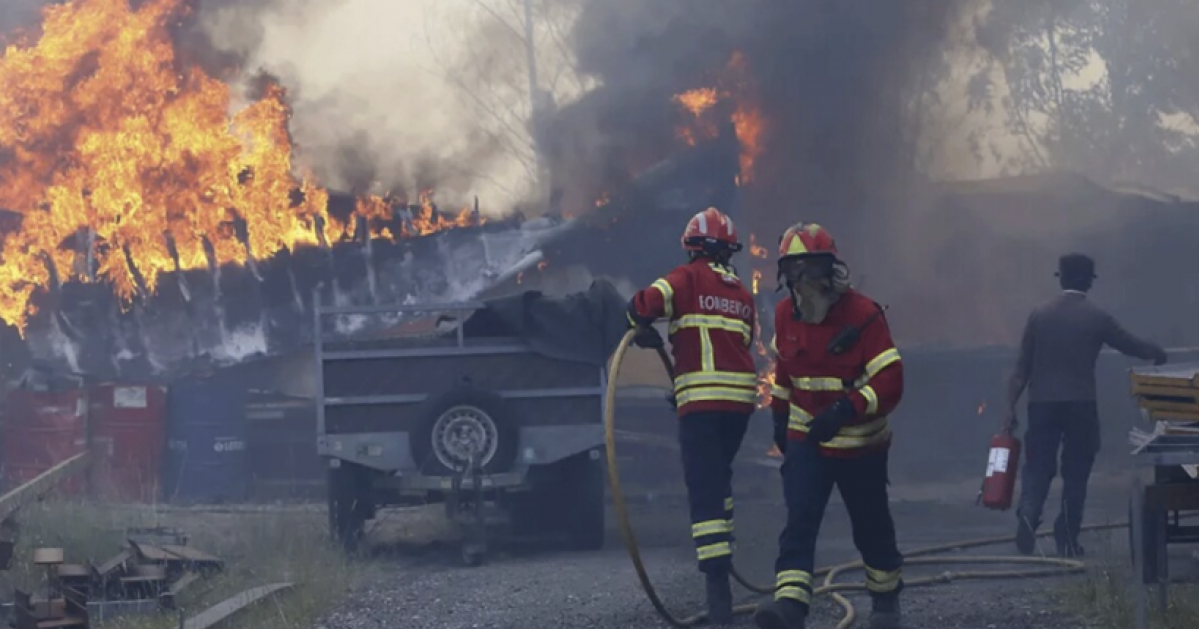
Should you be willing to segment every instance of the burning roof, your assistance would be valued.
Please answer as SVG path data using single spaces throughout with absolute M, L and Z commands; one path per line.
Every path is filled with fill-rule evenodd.
M 0 205 L 20 215 L 19 227 L 3 229 L 3 264 L 0 268 L 0 319 L 22 329 L 33 311 L 31 299 L 36 291 L 74 280 L 102 280 L 123 301 L 156 293 L 163 273 L 215 268 L 342 239 L 353 232 L 353 220 L 328 212 L 328 193 L 308 179 L 294 177 L 285 91 L 268 80 L 245 102 L 225 83 L 177 57 L 170 28 L 190 10 L 186 0 L 149 0 L 133 7 L 125 0 L 79 0 L 47 7 L 40 35 L 5 50 L 0 64 Z M 417 216 L 407 221 L 401 234 L 377 228 L 376 236 L 411 236 L 472 222 L 468 212 L 451 218 L 432 212 L 430 192 L 420 194 Z M 372 224 L 389 211 L 394 200 L 363 196 L 353 210 Z

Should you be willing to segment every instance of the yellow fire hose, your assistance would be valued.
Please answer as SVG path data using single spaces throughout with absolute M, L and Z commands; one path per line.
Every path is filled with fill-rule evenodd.
M 905 565 L 984 564 L 1021 564 L 1047 566 L 1039 569 L 1016 569 L 993 571 L 944 572 L 935 576 L 904 580 L 905 588 L 947 583 L 965 579 L 1003 579 L 1053 576 L 1083 571 L 1086 567 L 1081 561 L 1048 557 L 1001 556 L 930 557 L 938 553 L 1014 542 L 1014 536 L 1002 536 L 950 543 L 903 552 Z M 605 396 L 605 428 L 608 475 L 618 522 L 628 552 L 641 585 L 653 607 L 665 622 L 675 627 L 694 627 L 707 620 L 705 612 L 685 617 L 678 617 L 668 610 L 654 588 L 645 568 L 630 520 L 621 485 L 615 446 L 614 414 L 616 402 L 616 385 L 625 354 L 636 332 L 630 329 L 619 344 L 612 359 Z M 815 576 L 824 576 L 823 584 L 814 590 L 814 594 L 829 594 L 843 609 L 845 614 L 835 629 L 847 629 L 856 619 L 855 607 L 840 593 L 852 591 L 867 591 L 864 583 L 836 582 L 836 578 L 845 572 L 865 568 L 860 560 L 817 570 Z M 751 592 L 766 595 L 773 594 L 774 588 L 752 584 L 734 569 L 732 575 L 736 581 Z M 1093 531 L 1123 528 L 1126 524 L 1087 525 L 1083 530 Z M 757 607 L 753 603 L 735 607 L 736 614 L 752 613 Z M 673 369 L 664 350 L 659 352 L 669 374 Z M 1038 536 L 1047 536 L 1049 532 L 1040 532 Z

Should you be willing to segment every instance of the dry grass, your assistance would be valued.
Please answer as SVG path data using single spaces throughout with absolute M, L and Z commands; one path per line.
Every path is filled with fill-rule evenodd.
M 1126 537 L 1128 531 L 1121 530 L 1101 539 L 1097 549 L 1089 546 L 1087 563 L 1092 566 L 1086 577 L 1070 583 L 1063 591 L 1063 603 L 1072 611 L 1092 620 L 1095 627 L 1105 629 L 1125 629 L 1132 627 L 1136 603 Z M 1152 585 L 1146 592 L 1149 625 L 1150 629 L 1199 629 L 1199 584 L 1176 584 L 1169 587 L 1166 614 L 1159 613 L 1157 587 Z
M 49 502 L 27 508 L 19 516 L 21 533 L 10 573 L 0 573 L 0 592 L 11 593 L 13 585 L 41 592 L 45 574 L 29 563 L 33 547 L 62 547 L 68 563 L 101 562 L 115 555 L 124 547 L 123 533 L 127 527 L 166 526 L 182 528 L 191 538 L 189 545 L 218 556 L 227 561 L 224 573 L 196 582 L 180 596 L 179 607 L 188 617 L 246 589 L 277 582 L 294 582 L 295 588 L 248 610 L 226 626 L 261 629 L 311 629 L 318 619 L 345 596 L 351 587 L 370 570 L 370 564 L 349 561 L 329 542 L 323 510 L 309 508 L 225 510 L 196 510 L 143 507 L 118 507 L 66 502 Z M 177 626 L 178 618 L 158 616 L 113 620 L 104 626 L 137 629 L 164 629 Z

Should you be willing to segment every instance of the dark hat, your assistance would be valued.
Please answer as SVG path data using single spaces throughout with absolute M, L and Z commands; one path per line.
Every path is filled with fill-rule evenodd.
M 1095 273 L 1095 265 L 1093 259 L 1086 255 L 1079 253 L 1071 253 L 1059 257 L 1059 270 L 1057 274 L 1058 277 L 1064 277 L 1082 279 L 1093 279 L 1097 277 Z

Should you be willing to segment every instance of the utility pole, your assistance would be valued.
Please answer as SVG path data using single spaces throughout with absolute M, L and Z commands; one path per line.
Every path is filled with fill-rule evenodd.
M 536 184 L 538 201 L 544 202 L 549 198 L 546 189 L 547 181 L 547 166 L 543 152 L 543 144 L 545 140 L 544 99 L 539 89 L 537 68 L 532 5 L 532 0 L 524 0 L 524 25 L 529 84 L 530 112 L 530 125 L 532 129 L 533 144 L 536 166 Z

